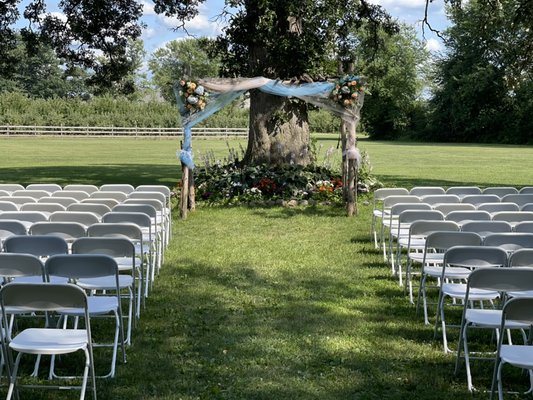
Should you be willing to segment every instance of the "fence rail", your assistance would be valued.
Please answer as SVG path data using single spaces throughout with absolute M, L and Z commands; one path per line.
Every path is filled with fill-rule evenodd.
M 62 126 L 26 126 L 0 125 L 0 136 L 65 136 L 114 137 L 118 136 L 135 137 L 179 137 L 183 135 L 183 128 L 155 128 L 133 127 L 84 127 Z M 247 136 L 248 132 L 248 128 L 192 128 L 193 137 L 222 137 Z

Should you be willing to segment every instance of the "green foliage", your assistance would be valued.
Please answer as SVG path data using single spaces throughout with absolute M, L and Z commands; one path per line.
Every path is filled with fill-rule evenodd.
M 155 84 L 160 90 L 163 97 L 169 102 L 176 103 L 176 101 L 173 90 L 174 85 L 182 78 L 194 79 L 218 76 L 218 72 L 220 65 L 218 58 L 209 57 L 205 49 L 210 45 L 210 40 L 206 38 L 189 38 L 182 40 L 176 40 L 169 42 L 163 47 L 156 50 L 153 54 L 149 61 L 149 67 L 153 75 L 152 79 Z

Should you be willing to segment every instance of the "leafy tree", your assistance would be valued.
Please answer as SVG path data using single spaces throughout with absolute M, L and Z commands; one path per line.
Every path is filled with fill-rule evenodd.
M 347 67 L 354 63 L 349 50 L 355 45 L 351 33 L 366 21 L 370 30 L 375 33 L 380 25 L 389 30 L 395 29 L 390 17 L 378 6 L 370 4 L 365 0 L 226 0 L 222 14 L 228 18 L 229 24 L 222 35 L 217 38 L 216 54 L 221 56 L 223 77 L 244 77 L 263 76 L 285 80 L 304 81 L 321 78 L 324 72 L 324 61 L 336 58 Z M 293 162 L 303 164 L 309 163 L 312 157 L 309 147 L 309 134 L 307 105 L 300 102 L 266 94 L 252 90 L 250 97 L 250 132 L 247 152 L 244 161 L 248 163 L 284 163 Z M 193 18 L 202 0 L 156 0 L 156 11 L 179 16 L 182 21 Z
M 12 52 L 16 46 L 16 41 L 15 30 L 11 27 L 17 20 L 19 16 L 17 5 L 19 0 L 5 0 L 0 2 L 0 84 L 3 80 L 7 86 L 7 82 L 16 69 L 16 63 L 17 61 Z
M 169 42 L 163 47 L 156 50 L 149 61 L 149 68 L 153 75 L 152 80 L 159 89 L 166 100 L 175 103 L 176 100 L 173 91 L 173 86 L 180 78 L 185 77 L 193 79 L 218 76 L 220 65 L 218 58 L 209 57 L 207 50 L 211 40 L 205 38 L 189 38 L 182 40 L 176 40 Z

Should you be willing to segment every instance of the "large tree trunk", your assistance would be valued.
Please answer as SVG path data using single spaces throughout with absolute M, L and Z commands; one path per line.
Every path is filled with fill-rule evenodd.
M 310 141 L 307 106 L 302 102 L 287 99 L 287 98 L 267 94 L 254 89 L 250 95 L 250 126 L 247 151 L 243 160 L 244 164 L 255 164 L 266 163 L 272 165 L 296 164 L 301 165 L 309 165 L 313 160 L 313 155 L 310 150 Z

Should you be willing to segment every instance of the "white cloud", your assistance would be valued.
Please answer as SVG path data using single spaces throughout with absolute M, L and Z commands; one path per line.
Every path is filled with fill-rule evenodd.
M 426 41 L 426 45 L 425 46 L 427 50 L 431 52 L 435 52 L 442 51 L 444 48 L 442 42 L 434 38 L 431 38 Z
M 142 30 L 142 34 L 141 37 L 143 41 L 149 40 L 155 37 L 157 33 L 156 32 L 153 28 L 149 27 L 147 27 Z
M 143 6 L 143 16 L 154 15 L 156 15 L 154 8 L 154 4 L 152 2 L 148 1 L 142 1 L 141 3 Z
M 413 9 L 419 8 L 425 6 L 425 0 L 370 0 L 370 3 L 380 5 L 387 9 L 394 9 L 398 10 L 403 9 Z

